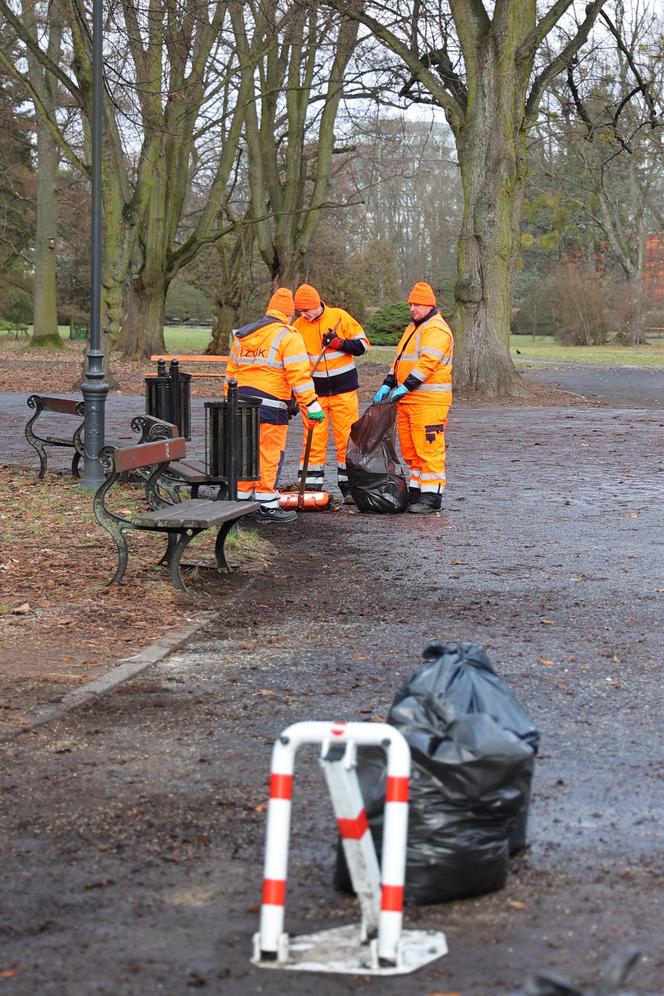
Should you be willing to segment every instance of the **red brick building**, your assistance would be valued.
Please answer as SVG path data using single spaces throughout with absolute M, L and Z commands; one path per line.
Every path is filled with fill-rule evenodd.
M 642 275 L 642 283 L 643 289 L 648 295 L 652 302 L 664 302 L 664 233 L 652 233 L 647 236 L 645 264 Z

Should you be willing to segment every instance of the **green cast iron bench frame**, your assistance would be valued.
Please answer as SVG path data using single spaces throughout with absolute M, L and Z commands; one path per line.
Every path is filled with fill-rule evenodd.
M 167 533 L 167 548 L 160 562 L 167 564 L 172 583 L 182 590 L 187 590 L 180 571 L 182 555 L 195 536 L 209 528 L 216 528 L 215 553 L 216 567 L 221 570 L 230 570 L 224 552 L 225 541 L 233 525 L 241 518 L 259 510 L 260 504 L 254 501 L 239 501 L 194 499 L 174 505 L 162 503 L 161 507 L 139 514 L 132 518 L 124 518 L 106 507 L 106 498 L 121 475 L 152 467 L 146 486 L 146 493 L 158 496 L 157 483 L 169 464 L 186 456 L 186 442 L 183 436 L 121 448 L 105 447 L 99 455 L 109 474 L 94 496 L 93 508 L 97 521 L 115 540 L 118 558 L 117 570 L 110 583 L 120 582 L 127 568 L 129 553 L 125 532 L 135 529 Z
M 216 499 L 221 499 L 227 490 L 227 480 L 223 477 L 215 477 L 209 474 L 204 461 L 188 458 L 184 460 L 174 460 L 156 482 L 151 482 L 149 491 L 146 487 L 146 497 L 151 509 L 159 507 L 159 499 L 165 491 L 170 503 L 180 502 L 179 487 L 189 487 L 191 499 L 197 498 L 200 487 L 205 486 L 218 488 Z M 164 421 L 153 416 L 136 416 L 132 423 L 132 429 L 137 432 L 141 431 L 140 443 L 161 439 L 174 438 L 178 436 L 178 427 L 172 423 Z
M 51 396 L 33 394 L 27 398 L 28 407 L 35 410 L 25 426 L 26 441 L 37 451 L 40 462 L 38 479 L 44 479 L 48 463 L 48 456 L 45 446 L 73 448 L 75 452 L 72 458 L 72 475 L 76 478 L 80 478 L 79 466 L 84 454 L 84 441 L 83 436 L 84 424 L 85 402 Z M 139 437 L 136 443 L 141 444 L 149 441 L 178 435 L 177 427 L 172 424 L 148 415 L 138 415 L 131 419 L 131 430 Z M 70 436 L 38 435 L 35 429 L 35 422 L 45 412 L 75 416 L 80 420 Z M 119 441 L 106 441 L 106 446 L 119 448 L 126 444 Z M 164 482 L 164 487 L 168 492 L 168 486 Z M 173 500 L 177 500 L 177 496 L 173 494 Z
M 85 402 L 43 395 L 33 394 L 27 398 L 27 406 L 35 411 L 26 424 L 25 433 L 26 440 L 38 453 L 40 464 L 38 479 L 42 480 L 46 474 L 48 458 L 45 446 L 73 448 L 74 452 L 72 459 L 72 473 L 75 478 L 80 477 L 79 468 L 80 461 L 84 454 L 83 434 L 84 422 Z M 76 416 L 79 421 L 71 436 L 45 435 L 37 435 L 35 424 L 44 411 L 65 415 Z

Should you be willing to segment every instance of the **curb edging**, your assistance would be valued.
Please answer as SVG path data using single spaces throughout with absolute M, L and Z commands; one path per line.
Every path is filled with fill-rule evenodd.
M 60 718 L 73 709 L 98 698 L 135 677 L 152 665 L 166 658 L 219 614 L 215 612 L 201 613 L 190 623 L 165 635 L 130 658 L 121 659 L 120 663 L 110 671 L 67 694 L 56 705 L 43 707 L 28 716 L 28 721 L 19 728 L 0 735 L 0 744 L 10 742 L 22 734 Z

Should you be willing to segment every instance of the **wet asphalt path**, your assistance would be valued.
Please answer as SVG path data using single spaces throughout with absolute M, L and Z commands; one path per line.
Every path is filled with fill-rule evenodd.
M 449 479 L 444 514 L 426 519 L 361 517 L 350 511 L 305 515 L 293 530 L 264 532 L 272 548 L 270 567 L 225 579 L 216 623 L 183 650 L 126 687 L 4 749 L 0 822 L 5 867 L 0 915 L 1 969 L 18 970 L 7 984 L 19 996 L 183 996 L 195 987 L 222 996 L 268 993 L 277 996 L 461 993 L 465 996 L 507 996 L 533 967 L 547 967 L 588 988 L 597 981 L 599 964 L 621 944 L 636 943 L 645 955 L 630 987 L 639 994 L 664 992 L 662 937 L 664 877 L 664 722 L 662 718 L 664 559 L 664 417 L 659 410 L 457 407 L 449 424 Z M 282 728 L 298 719 L 366 719 L 384 716 L 397 686 L 417 667 L 421 647 L 430 639 L 480 641 L 542 730 L 526 857 L 514 863 L 506 889 L 478 899 L 407 911 L 406 923 L 445 930 L 451 953 L 438 964 L 406 979 L 380 980 L 259 971 L 248 964 L 251 935 L 257 924 L 270 748 Z M 331 890 L 336 833 L 314 751 L 303 751 L 296 780 L 286 928 L 295 933 L 356 920 L 354 903 Z M 293 438 L 288 454 L 291 472 L 298 448 Z
M 652 409 L 664 409 L 664 368 L 609 367 L 604 365 L 576 364 L 554 364 L 544 363 L 535 365 L 523 360 L 517 367 L 527 378 L 592 400 L 607 401 L 617 406 Z

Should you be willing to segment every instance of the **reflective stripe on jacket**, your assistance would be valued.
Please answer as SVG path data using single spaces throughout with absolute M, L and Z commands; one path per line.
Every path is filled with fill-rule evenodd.
M 301 334 L 288 324 L 285 316 L 276 311 L 271 311 L 262 319 L 234 331 L 227 367 L 226 379 L 233 377 L 238 381 L 238 395 L 260 397 L 262 401 L 260 413 L 261 422 L 276 424 L 288 424 L 287 403 L 293 393 L 302 409 L 317 399 L 311 377 L 309 361 Z
M 311 321 L 301 315 L 294 323 L 295 327 L 302 335 L 312 369 L 323 347 L 323 337 L 332 330 L 343 341 L 353 340 L 362 344 L 363 348 L 360 352 L 366 352 L 370 347 L 366 334 L 359 323 L 351 315 L 341 308 L 329 307 L 323 303 L 323 311 L 319 317 Z M 343 350 L 332 350 L 326 349 L 313 375 L 317 395 L 334 395 L 357 389 L 359 385 L 357 372 L 353 355 Z
M 402 402 L 428 395 L 432 400 L 436 399 L 445 404 L 451 403 L 453 356 L 453 334 L 444 319 L 437 311 L 417 326 L 413 321 L 407 326 L 398 345 L 391 370 L 391 374 L 396 384 L 400 385 L 407 381 L 409 392 Z

